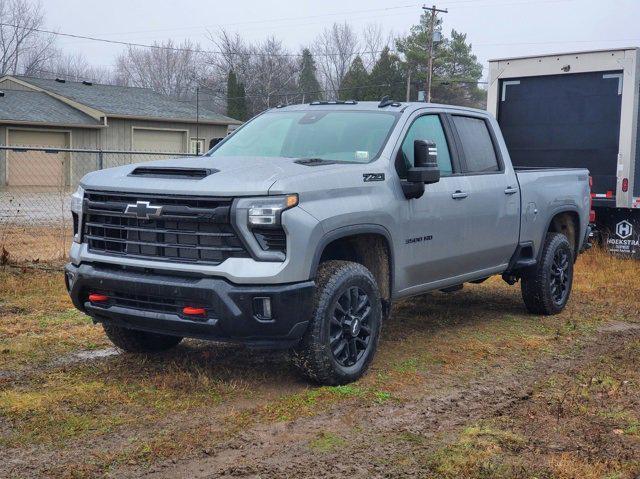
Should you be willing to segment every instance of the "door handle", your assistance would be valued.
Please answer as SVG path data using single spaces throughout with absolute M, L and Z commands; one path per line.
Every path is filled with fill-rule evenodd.
M 510 186 L 508 186 L 504 191 L 504 192 L 506 195 L 510 195 L 514 194 L 518 192 L 518 189 Z
M 468 197 L 468 193 L 458 190 L 452 194 L 452 198 L 455 199 L 463 199 Z

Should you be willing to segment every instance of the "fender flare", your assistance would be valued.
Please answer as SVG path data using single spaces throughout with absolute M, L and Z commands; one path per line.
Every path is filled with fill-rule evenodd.
M 311 278 L 315 278 L 322 254 L 328 244 L 336 240 L 347 237 L 362 234 L 377 234 L 382 236 L 386 239 L 389 252 L 389 259 L 391 291 L 393 291 L 395 265 L 393 243 L 391 235 L 388 229 L 378 224 L 360 224 L 356 225 L 351 225 L 337 228 L 325 234 L 320 240 L 316 247 L 311 266 Z
M 545 240 L 547 232 L 548 232 L 553 220 L 557 215 L 565 213 L 575 213 L 578 221 L 576 234 L 577 244 L 575 245 L 576 253 L 580 250 L 581 244 L 583 240 L 581 236 L 582 227 L 580 217 L 580 213 L 578 209 L 574 206 L 565 205 L 555 210 L 550 214 L 545 227 L 541 240 L 539 249 L 536 255 L 537 260 L 540 261 Z M 574 262 L 577 258 L 578 254 L 575 254 Z

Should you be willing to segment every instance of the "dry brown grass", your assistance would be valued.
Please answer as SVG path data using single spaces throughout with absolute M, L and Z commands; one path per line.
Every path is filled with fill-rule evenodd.
M 51 262 L 58 263 L 66 258 L 72 239 L 72 231 L 69 224 L 64 223 L 56 226 L 8 225 L 10 224 L 0 225 L 0 253 L 4 248 L 9 254 L 8 260 L 12 263 L 37 262 Z
M 374 408 L 390 404 L 404 404 L 502 369 L 525 369 L 536 360 L 571 349 L 608 321 L 637 321 L 640 316 L 640 262 L 618 260 L 596 249 L 578 261 L 574 294 L 567 310 L 557 317 L 542 318 L 526 314 L 517 290 L 495 279 L 448 296 L 438 292 L 400 302 L 384 329 L 378 355 L 370 373 L 356 384 L 337 388 L 316 388 L 296 376 L 284 355 L 190 341 L 173 352 L 155 357 L 120 355 L 97 361 L 51 366 L 51 361 L 68 352 L 107 346 L 103 332 L 73 310 L 65 292 L 61 273 L 13 269 L 0 270 L 0 370 L 19 374 L 13 379 L 0 379 L 0 429 L 0 441 L 9 455 L 23 455 L 38 443 L 44 452 L 55 449 L 57 460 L 48 466 L 47 474 L 63 476 L 70 467 L 91 477 L 127 463 L 146 464 L 165 458 L 187 457 L 259 424 L 296 421 L 350 405 Z M 446 456 L 428 456 L 429 463 L 460 477 L 483 477 L 481 465 L 496 458 L 516 465 L 520 438 L 526 436 L 515 424 L 469 424 L 459 432 L 458 441 L 442 446 Z M 563 471 L 591 465 L 579 456 L 551 454 L 545 456 L 545 468 L 562 478 Z M 451 457 L 470 451 L 480 459 L 459 465 Z M 325 434 L 318 441 L 317 450 L 333 447 L 334 438 Z M 553 399 L 557 384 L 566 384 L 559 377 L 543 391 Z M 634 416 L 628 416 L 623 431 L 634 431 Z M 577 414 L 576 424 L 587 424 L 593 416 Z M 622 467 L 619 463 L 601 466 L 611 473 Z M 622 378 L 609 373 L 618 382 Z

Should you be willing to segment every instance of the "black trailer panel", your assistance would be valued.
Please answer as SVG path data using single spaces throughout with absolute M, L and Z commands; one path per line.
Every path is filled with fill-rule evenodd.
M 502 79 L 499 88 L 502 97 L 498 99 L 498 119 L 514 165 L 518 167 L 565 167 L 588 168 L 593 178 L 593 193 L 604 195 L 609 191 L 615 196 L 621 117 L 621 71 L 610 71 Z M 615 201 L 610 201 L 610 206 L 615 206 Z M 640 181 L 635 181 L 636 189 Z
M 640 109 L 638 110 L 637 127 L 636 134 L 635 138 L 637 143 L 636 148 L 635 165 L 634 183 L 633 197 L 640 197 L 640 139 Z

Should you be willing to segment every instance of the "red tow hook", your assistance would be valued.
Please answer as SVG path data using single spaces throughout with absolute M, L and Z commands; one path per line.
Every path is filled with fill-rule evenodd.
M 109 300 L 109 297 L 105 295 L 96 293 L 90 293 L 88 297 L 89 301 L 93 303 L 103 303 Z
M 206 314 L 206 310 L 207 309 L 198 307 L 187 306 L 182 309 L 184 315 L 191 316 L 205 316 Z

